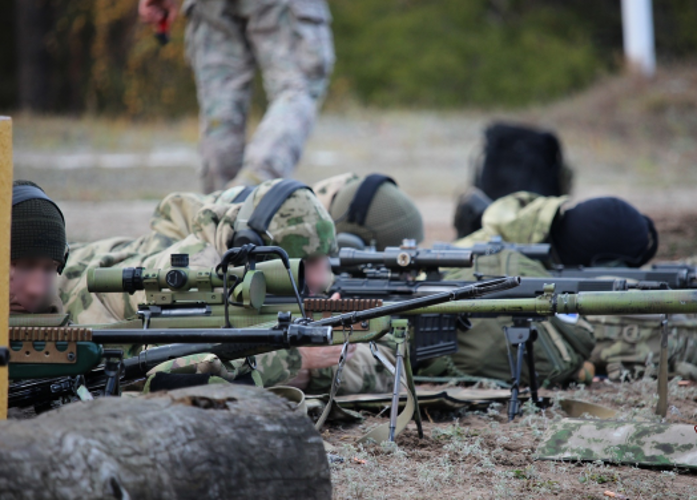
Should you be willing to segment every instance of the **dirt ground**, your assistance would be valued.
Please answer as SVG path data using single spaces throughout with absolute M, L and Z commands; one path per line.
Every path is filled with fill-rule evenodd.
M 455 196 L 469 184 L 485 125 L 499 119 L 522 121 L 554 129 L 562 139 L 566 157 L 575 170 L 573 201 L 606 194 L 623 197 L 654 218 L 661 238 L 658 259 L 677 259 L 697 254 L 697 69 L 678 68 L 660 72 L 656 79 L 649 83 L 626 77 L 609 78 L 583 93 L 553 105 L 514 112 L 463 112 L 391 111 L 356 109 L 321 116 L 296 173 L 298 178 L 309 183 L 350 170 L 362 174 L 379 172 L 391 175 L 421 208 L 426 224 L 426 245 L 436 241 L 451 241 L 455 233 L 451 227 Z M 368 446 L 362 449 L 351 444 L 364 428 L 379 420 L 371 416 L 362 427 L 331 428 L 326 437 L 347 461 L 332 465 L 336 499 L 468 498 L 602 498 L 606 489 L 633 498 L 697 498 L 697 477 L 677 471 L 657 471 L 607 465 L 532 461 L 534 452 L 546 426 L 563 412 L 553 409 L 540 414 L 533 411 L 512 424 L 505 423 L 502 407 L 482 412 L 441 415 L 426 424 L 426 439 L 418 441 L 412 428 L 399 438 L 396 447 Z M 64 207 L 71 241 L 84 241 L 120 235 L 136 237 L 148 231 L 150 214 L 160 198 L 172 191 L 197 189 L 197 124 L 194 118 L 173 122 L 139 123 L 93 118 L 42 117 L 21 115 L 14 117 L 15 177 L 35 180 Z M 655 382 L 636 382 L 632 384 L 596 384 L 592 388 L 563 394 L 621 409 L 626 417 L 654 419 Z M 671 386 L 672 419 L 680 418 L 697 425 L 696 387 Z
M 629 383 L 598 382 L 588 388 L 566 391 L 545 391 L 545 396 L 556 402 L 543 412 L 527 405 L 523 417 L 511 423 L 507 422 L 505 405 L 495 404 L 484 411 L 466 411 L 436 415 L 424 414 L 424 438 L 419 440 L 414 423 L 392 443 L 361 445 L 353 444 L 367 429 L 386 420 L 369 415 L 364 424 L 330 428 L 323 436 L 337 448 L 332 466 L 335 499 L 386 499 L 457 498 L 534 499 L 555 497 L 573 499 L 607 499 L 606 490 L 618 494 L 616 498 L 647 499 L 697 499 L 697 477 L 692 473 L 676 470 L 652 470 L 592 462 L 586 463 L 533 460 L 535 452 L 549 423 L 566 416 L 557 403 L 559 398 L 573 398 L 600 404 L 620 411 L 619 420 L 659 421 L 654 412 L 656 400 L 656 383 L 653 379 Z M 697 385 L 682 387 L 675 381 L 670 384 L 670 409 L 666 422 L 697 424 Z

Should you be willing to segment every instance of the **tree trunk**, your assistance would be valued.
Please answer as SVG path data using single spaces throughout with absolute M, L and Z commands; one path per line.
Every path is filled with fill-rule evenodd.
M 51 27 L 51 11 L 49 3 L 45 0 L 15 0 L 16 38 L 18 77 L 18 97 L 19 105 L 22 110 L 39 111 L 47 111 L 49 107 L 49 89 L 51 60 L 47 50 L 45 38 Z
M 30 420 L 0 422 L 0 498 L 65 499 L 216 499 L 221 498 L 331 499 L 331 482 L 322 440 L 307 416 L 292 409 L 289 402 L 263 390 L 248 386 L 215 384 L 132 398 L 104 398 L 86 403 L 74 403 Z

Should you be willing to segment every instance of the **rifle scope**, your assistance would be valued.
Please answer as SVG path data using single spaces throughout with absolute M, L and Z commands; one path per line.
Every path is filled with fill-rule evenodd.
M 215 268 L 199 269 L 191 269 L 187 267 L 174 267 L 167 269 L 147 269 L 140 267 L 93 268 L 88 271 L 88 292 L 95 293 L 126 292 L 132 294 L 138 290 L 159 291 L 166 289 L 179 292 L 184 292 L 195 288 L 199 291 L 210 290 L 223 287 L 223 278 L 215 272 Z M 266 291 L 271 294 L 280 295 L 295 295 L 294 289 L 282 260 L 270 260 L 264 262 L 256 263 L 255 270 L 263 272 L 266 283 Z M 291 271 L 301 291 L 304 286 L 304 265 L 301 259 L 290 259 Z M 228 276 L 231 282 L 236 278 L 242 279 L 247 269 L 243 266 L 228 269 Z
M 340 266 L 344 268 L 367 265 L 382 266 L 389 269 L 402 271 L 432 269 L 453 267 L 459 268 L 472 266 L 472 252 L 468 250 L 459 250 L 455 249 L 443 250 L 417 249 L 403 249 L 399 247 L 388 247 L 382 252 L 363 251 L 350 248 L 342 248 L 339 253 Z
M 502 241 L 500 237 L 494 237 L 488 242 L 475 243 L 470 247 L 459 247 L 449 243 L 436 243 L 432 246 L 434 250 L 455 250 L 459 249 L 471 251 L 475 256 L 483 256 L 496 254 L 504 250 L 511 250 L 522 254 L 531 259 L 545 262 L 551 260 L 551 244 L 522 244 L 510 243 Z

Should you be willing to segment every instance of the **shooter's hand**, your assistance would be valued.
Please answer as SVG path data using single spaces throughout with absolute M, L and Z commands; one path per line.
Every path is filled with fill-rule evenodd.
M 148 24 L 158 25 L 166 20 L 169 25 L 174 21 L 178 11 L 176 0 L 140 0 L 139 3 L 138 11 L 141 21 Z
M 336 346 L 318 347 L 299 347 L 298 350 L 301 354 L 302 360 L 301 368 L 296 377 L 286 384 L 303 390 L 307 387 L 311 379 L 310 370 L 332 367 L 338 364 L 343 345 L 336 345 Z M 350 344 L 347 351 L 347 361 L 352 358 L 357 348 L 357 344 Z

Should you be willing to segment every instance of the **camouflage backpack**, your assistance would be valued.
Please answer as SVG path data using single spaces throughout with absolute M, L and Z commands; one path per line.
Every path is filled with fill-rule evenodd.
M 595 343 L 591 326 L 582 318 L 575 316 L 558 316 L 546 321 L 532 322 L 539 332 L 534 347 L 535 365 L 540 385 L 560 385 L 579 380 L 579 373 L 585 361 L 589 359 Z M 512 377 L 508 359 L 508 350 L 503 327 L 513 325 L 510 317 L 490 319 L 471 318 L 472 329 L 458 332 L 458 352 L 451 356 L 452 363 L 436 362 L 421 374 L 437 375 L 438 365 L 450 376 L 465 375 L 509 381 Z M 445 280 L 473 280 L 475 272 L 487 276 L 515 275 L 534 277 L 543 277 L 549 275 L 541 264 L 513 251 L 506 250 L 497 254 L 479 257 L 471 269 L 455 269 L 446 274 Z M 522 383 L 529 384 L 527 366 L 523 365 Z M 517 350 L 512 346 L 511 352 L 514 357 Z

